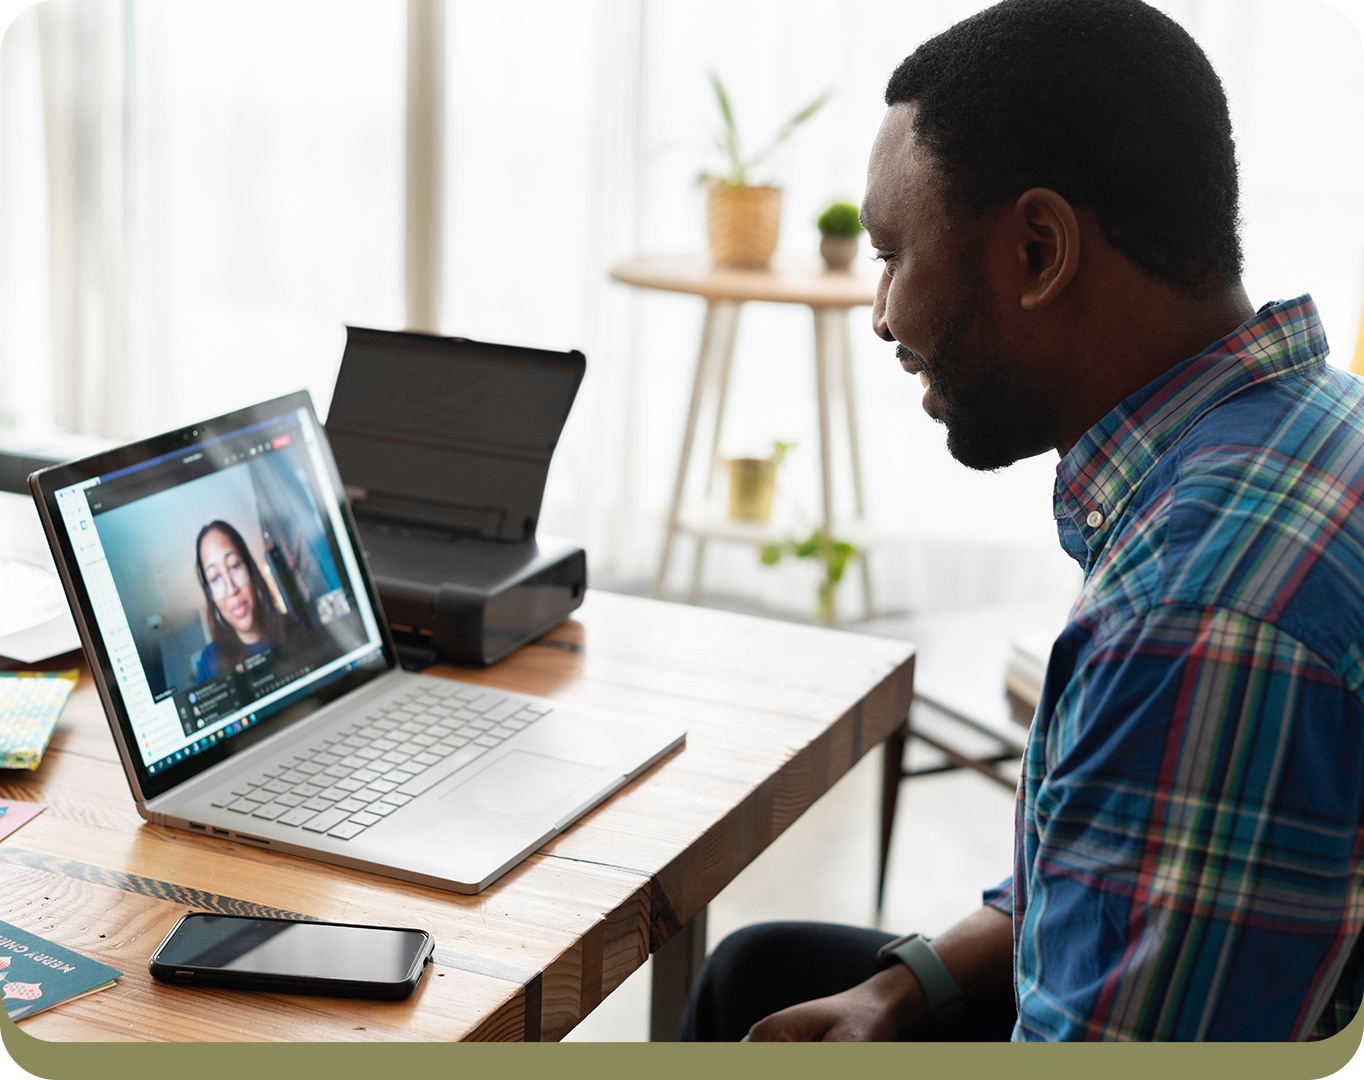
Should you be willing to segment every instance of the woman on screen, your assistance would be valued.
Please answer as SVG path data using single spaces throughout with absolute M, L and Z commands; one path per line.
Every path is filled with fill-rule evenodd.
M 225 521 L 216 520 L 201 528 L 196 543 L 197 575 L 206 599 L 213 640 L 202 650 L 197 663 L 196 677 L 200 683 L 226 673 L 249 656 L 255 655 L 283 642 L 288 633 L 290 623 L 277 609 L 263 576 L 240 533 Z

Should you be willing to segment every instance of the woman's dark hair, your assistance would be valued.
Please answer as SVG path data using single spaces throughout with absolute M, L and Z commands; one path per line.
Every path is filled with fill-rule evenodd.
M 1092 209 L 1107 240 L 1152 278 L 1192 290 L 1232 284 L 1241 276 L 1237 163 L 1224 87 L 1200 47 L 1176 21 L 1139 0 L 1006 0 L 959 23 L 921 45 L 892 75 L 884 95 L 887 105 L 916 102 L 915 136 L 933 155 L 948 185 L 948 197 L 973 214 L 1011 202 L 1031 186 L 1051 187 L 1076 205 Z
M 282 642 L 287 632 L 287 623 L 278 610 L 262 575 L 241 534 L 231 525 L 221 520 L 214 520 L 201 529 L 196 540 L 196 573 L 207 604 L 213 640 L 216 645 L 219 671 L 241 662 L 246 657 L 246 651 L 236 632 L 224 619 L 214 599 L 203 567 L 201 549 L 203 539 L 210 531 L 218 531 L 229 539 L 248 571 L 257 624 L 271 642 Z

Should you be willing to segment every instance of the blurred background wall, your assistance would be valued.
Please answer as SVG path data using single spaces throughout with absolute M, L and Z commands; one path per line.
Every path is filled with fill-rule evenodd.
M 135 437 L 306 386 L 324 417 L 348 324 L 404 326 L 405 139 L 409 4 L 395 0 L 49 0 L 18 15 L 0 45 L 0 425 Z M 819 241 L 812 218 L 832 197 L 858 201 L 886 77 L 919 42 L 984 6 L 972 0 L 531 0 L 515 3 L 433 0 L 442 10 L 444 173 L 441 181 L 439 329 L 446 334 L 586 351 L 590 366 L 551 472 L 540 526 L 586 544 L 596 586 L 642 591 L 655 566 L 700 332 L 702 305 L 693 298 L 633 291 L 608 281 L 609 266 L 632 255 L 702 250 L 705 212 L 697 172 L 720 166 L 710 140 L 719 123 L 706 72 L 723 76 L 749 142 L 758 142 L 824 88 L 836 94 L 757 176 L 785 188 L 781 253 L 812 257 Z M 1205 47 L 1228 89 L 1241 162 L 1247 287 L 1255 304 L 1312 292 L 1341 365 L 1349 362 L 1364 294 L 1364 47 L 1345 13 L 1315 0 L 1161 0 Z M 990 475 L 969 473 L 945 455 L 941 431 L 920 411 L 918 382 L 905 376 L 859 309 L 852 337 L 870 520 L 884 538 L 870 556 L 883 612 L 1063 597 L 1078 587 L 1078 571 L 1057 548 L 1051 514 L 1051 454 Z M 780 494 L 815 519 L 818 464 L 809 319 L 805 309 L 750 305 L 741 326 L 722 453 L 766 452 L 774 439 L 797 442 L 780 473 Z M 750 548 L 712 547 L 706 600 L 806 618 L 813 610 L 815 567 L 793 563 L 762 569 Z

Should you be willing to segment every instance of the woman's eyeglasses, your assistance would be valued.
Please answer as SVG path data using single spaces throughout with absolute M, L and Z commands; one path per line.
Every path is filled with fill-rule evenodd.
M 235 556 L 229 556 L 223 569 L 215 565 L 206 570 L 205 576 L 211 596 L 216 600 L 224 599 L 229 591 L 229 580 L 240 589 L 246 587 L 250 581 L 249 571 L 245 563 Z

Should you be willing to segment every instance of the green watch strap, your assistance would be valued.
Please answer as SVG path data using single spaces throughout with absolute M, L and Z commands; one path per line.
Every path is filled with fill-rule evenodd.
M 948 1035 L 958 1026 L 964 1015 L 964 1000 L 963 993 L 937 954 L 929 945 L 929 938 L 917 933 L 912 933 L 892 941 L 878 951 L 878 965 L 883 969 L 897 962 L 905 964 L 917 980 L 925 995 L 935 1031 L 940 1037 Z

